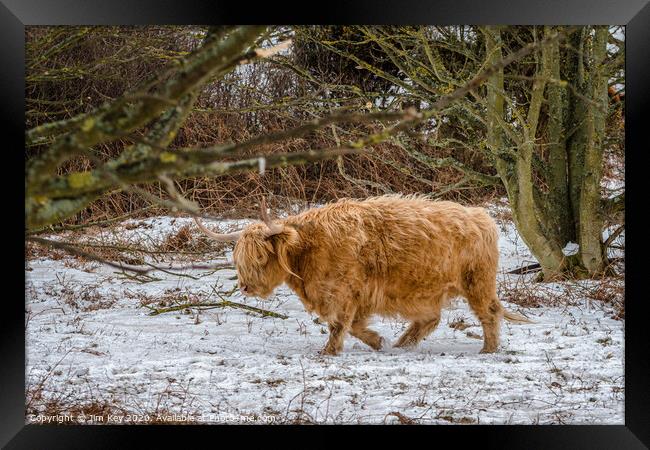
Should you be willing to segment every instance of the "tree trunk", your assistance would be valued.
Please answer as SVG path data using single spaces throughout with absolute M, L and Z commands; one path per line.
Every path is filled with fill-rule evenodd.
M 568 171 L 569 164 L 566 146 L 565 130 L 563 120 L 565 113 L 565 106 L 567 102 L 565 88 L 560 85 L 561 75 L 561 61 L 558 41 L 554 41 L 550 45 L 548 51 L 549 58 L 544 62 L 550 66 L 549 73 L 553 80 L 558 80 L 547 85 L 548 120 L 547 143 L 549 152 L 547 178 L 549 188 L 548 199 L 545 206 L 550 210 L 548 215 L 550 232 L 554 234 L 559 244 L 563 247 L 569 242 L 576 242 L 576 230 L 574 226 L 574 218 L 569 194 Z M 551 27 L 545 27 L 545 32 L 549 32 Z
M 538 212 L 545 212 L 535 200 L 532 167 L 533 152 L 535 147 L 535 137 L 547 74 L 549 66 L 542 68 L 539 78 L 535 80 L 526 122 L 522 124 L 523 137 L 513 158 L 501 151 L 504 147 L 504 137 L 499 125 L 499 117 L 504 117 L 504 85 L 502 68 L 489 78 L 487 86 L 488 108 L 488 146 L 497 154 L 496 163 L 497 171 L 506 188 L 513 213 L 514 222 L 522 238 L 541 265 L 545 278 L 550 279 L 555 278 L 562 274 L 565 266 L 565 258 L 557 241 L 546 236 L 538 217 Z M 486 49 L 488 57 L 488 64 L 493 64 L 502 58 L 500 31 L 498 27 L 487 27 L 486 32 Z
M 597 274 L 604 269 L 606 261 L 602 241 L 603 220 L 601 208 L 600 185 L 602 176 L 603 154 L 603 143 L 606 113 L 607 109 L 607 76 L 604 72 L 603 65 L 606 55 L 606 46 L 608 34 L 607 26 L 597 26 L 595 30 L 593 45 L 590 80 L 590 98 L 596 103 L 587 109 L 585 125 L 586 144 L 584 150 L 584 164 L 580 190 L 578 232 L 578 241 L 580 248 L 580 261 L 589 274 Z
M 588 27 L 584 27 L 579 31 L 574 33 L 569 40 L 569 44 L 577 51 L 568 55 L 566 74 L 568 83 L 572 85 L 574 90 L 570 95 L 566 125 L 566 148 L 569 163 L 568 170 L 569 191 L 571 207 L 574 220 L 574 236 L 579 236 L 580 212 L 580 194 L 582 182 L 584 162 L 584 153 L 588 137 L 586 132 L 585 121 L 588 111 L 588 106 L 583 99 L 589 95 L 584 64 L 584 55 L 588 33 Z
M 530 101 L 526 117 L 518 116 L 519 123 L 515 154 L 507 154 L 505 136 L 502 129 L 504 113 L 504 91 L 503 70 L 498 71 L 489 79 L 487 88 L 488 120 L 487 143 L 496 156 L 497 171 L 507 190 L 516 226 L 522 238 L 542 267 L 544 280 L 567 275 L 575 276 L 596 275 L 602 272 L 606 264 L 602 241 L 603 224 L 600 185 L 602 174 L 602 147 L 607 104 L 607 76 L 602 66 L 606 56 L 607 27 L 596 27 L 594 36 L 587 27 L 574 34 L 571 44 L 580 50 L 568 58 L 567 67 L 563 67 L 557 42 L 544 46 L 530 95 Z M 547 145 L 549 153 L 547 166 L 542 169 L 548 185 L 548 193 L 544 195 L 535 192 L 532 162 L 538 147 L 537 137 L 539 120 L 546 92 L 548 109 Z M 489 27 L 484 30 L 489 65 L 502 58 L 500 31 L 498 27 Z M 571 74 L 570 82 L 578 93 L 571 94 L 569 103 L 564 102 L 560 76 L 562 72 Z M 579 249 L 578 255 L 568 256 L 564 254 L 563 249 L 569 241 L 577 241 Z M 552 27 L 545 27 L 546 36 L 553 32 Z

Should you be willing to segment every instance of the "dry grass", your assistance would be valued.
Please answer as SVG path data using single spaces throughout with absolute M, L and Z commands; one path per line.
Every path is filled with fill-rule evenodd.
M 55 238 L 61 242 L 73 245 L 74 249 L 87 253 L 106 261 L 136 266 L 146 265 L 148 263 L 164 263 L 173 261 L 184 262 L 188 264 L 221 254 L 228 248 L 227 244 L 217 242 L 199 233 L 193 224 L 184 225 L 159 238 L 152 224 L 141 221 L 131 221 L 124 223 L 116 223 L 101 228 L 90 227 L 79 230 L 63 232 L 43 237 L 50 239 Z M 68 267 L 91 272 L 98 263 L 81 255 L 27 241 L 25 249 L 25 258 L 27 262 L 41 258 L 56 260 L 64 260 L 64 264 Z M 136 230 L 140 231 L 136 240 L 129 234 L 124 234 L 124 230 Z M 30 270 L 27 263 L 26 270 Z M 152 229 L 151 234 L 147 229 Z
M 551 283 L 535 282 L 534 275 L 524 275 L 522 276 L 511 276 L 501 280 L 498 286 L 498 293 L 501 300 L 526 308 L 580 306 L 588 308 L 598 308 L 608 312 L 613 319 L 621 320 L 625 318 L 624 294 L 625 290 L 624 277 L 603 277 L 599 279 L 585 280 L 569 280 Z
M 113 394 L 106 394 L 98 384 L 89 385 L 93 393 L 91 400 L 79 400 L 77 392 L 67 390 L 65 386 L 59 386 L 50 381 L 52 375 L 57 373 L 57 363 L 36 381 L 26 387 L 26 418 L 29 423 L 45 423 L 59 425 L 98 424 L 188 424 L 193 416 L 185 411 L 186 402 L 192 404 L 192 395 L 189 389 L 189 383 L 185 384 L 169 377 L 166 388 L 156 393 L 149 405 L 141 405 L 139 401 L 132 399 L 132 394 L 125 393 L 117 397 Z M 176 405 L 177 411 L 172 411 L 169 405 L 169 401 L 180 401 L 180 406 Z M 189 421 L 183 417 L 190 417 Z
M 194 304 L 198 305 L 205 302 L 205 296 L 202 294 L 194 292 L 188 289 L 177 288 L 166 289 L 161 293 L 154 296 L 138 291 L 135 292 L 129 291 L 124 292 L 127 298 L 138 300 L 141 306 L 145 307 L 150 306 L 154 306 L 162 308 L 183 304 L 194 305 Z M 191 310 L 188 309 L 178 312 L 181 313 L 189 314 Z
M 163 252 L 174 253 L 191 253 L 204 254 L 223 251 L 227 246 L 227 244 L 217 242 L 207 237 L 201 233 L 197 233 L 197 228 L 192 224 L 188 224 L 183 226 L 176 232 L 166 237 L 161 244 L 154 246 L 154 250 Z
M 469 324 L 466 322 L 466 318 L 462 316 L 457 316 L 450 320 L 448 324 L 450 328 L 461 331 L 472 326 L 474 325 Z
M 86 312 L 102 309 L 111 309 L 118 299 L 113 294 L 109 293 L 101 292 L 99 284 L 79 284 L 64 275 L 59 276 L 57 273 L 56 278 L 56 282 L 51 283 L 44 286 L 44 294 L 52 298 L 56 298 L 59 305 L 68 307 L 75 311 Z M 33 292 L 28 295 L 37 295 Z M 34 289 L 32 284 L 32 290 Z
M 64 251 L 40 245 L 33 242 L 27 241 L 25 244 L 25 260 L 27 261 L 40 258 L 45 258 L 53 260 L 60 260 L 66 257 L 68 254 Z
M 182 420 L 183 415 L 171 411 L 165 408 L 156 408 L 149 411 L 144 411 L 134 406 L 126 406 L 115 400 L 97 400 L 79 403 L 66 396 L 58 395 L 52 398 L 44 399 L 37 393 L 28 391 L 28 395 L 33 401 L 26 409 L 26 418 L 29 423 L 45 423 L 57 425 L 106 425 L 125 424 L 152 425 L 161 424 L 172 425 L 177 424 L 181 425 L 189 422 Z
M 129 414 L 123 408 L 119 408 L 112 404 L 106 401 L 101 402 L 97 401 L 83 404 L 76 404 L 72 402 L 67 402 L 60 398 L 54 398 L 30 406 L 26 411 L 26 417 L 29 419 L 34 416 L 47 416 L 53 418 L 55 425 L 77 425 L 91 423 L 96 424 L 109 423 L 109 416 Z

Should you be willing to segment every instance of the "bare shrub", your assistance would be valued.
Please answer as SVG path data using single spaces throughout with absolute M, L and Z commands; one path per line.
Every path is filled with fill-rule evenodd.
M 482 152 L 455 147 L 442 148 L 404 135 L 399 142 L 386 142 L 372 146 L 369 155 L 343 158 L 343 174 L 336 162 L 330 161 L 303 167 L 289 167 L 270 171 L 264 177 L 254 174 L 187 180 L 179 183 L 184 193 L 206 210 L 226 212 L 234 217 L 243 217 L 255 210 L 255 199 L 259 194 L 272 192 L 287 204 L 271 204 L 275 208 L 284 208 L 290 203 L 306 205 L 347 197 L 364 197 L 389 192 L 413 193 L 421 192 L 464 203 L 476 203 L 477 199 L 503 189 L 463 182 L 463 174 L 450 167 L 434 168 L 412 156 L 411 148 L 425 157 L 442 158 L 452 156 L 477 170 L 490 170 Z M 27 101 L 29 105 L 27 128 L 49 121 L 68 118 L 91 109 L 135 86 L 194 48 L 200 40 L 202 28 L 157 27 L 27 27 Z M 208 146 L 241 141 L 262 134 L 285 130 L 332 112 L 329 106 L 323 107 L 318 100 L 322 95 L 308 82 L 296 75 L 291 69 L 267 62 L 261 62 L 229 75 L 221 82 L 206 85 L 194 109 L 177 135 L 170 148 Z M 346 124 L 337 126 L 336 137 L 330 128 L 274 144 L 262 145 L 237 155 L 268 154 L 332 147 L 382 130 L 377 124 Z M 66 223 L 86 223 L 130 213 L 137 217 L 144 208 L 150 207 L 145 214 L 162 214 L 163 210 L 135 192 L 116 192 L 97 200 Z M 133 142 L 123 139 L 98 146 L 94 150 L 100 161 L 112 159 Z M 91 169 L 95 164 L 84 156 L 70 161 L 61 168 L 62 173 Z M 167 194 L 157 182 L 139 187 L 154 195 L 165 198 Z M 46 59 L 39 56 L 67 38 L 72 40 Z M 43 146 L 28 148 L 27 159 L 39 153 Z

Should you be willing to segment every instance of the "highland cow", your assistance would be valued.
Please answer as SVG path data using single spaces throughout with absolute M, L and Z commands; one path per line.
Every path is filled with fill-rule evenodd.
M 269 220 L 264 202 L 262 209 L 263 222 L 250 225 L 242 231 L 228 234 L 216 234 L 195 220 L 203 232 L 220 241 L 236 241 L 233 255 L 241 292 L 245 295 L 266 298 L 282 283 L 286 283 L 299 297 L 308 312 L 315 312 L 329 327 L 329 339 L 321 353 L 335 356 L 341 351 L 345 334 L 349 333 L 375 350 L 382 348 L 384 339 L 366 326 L 372 314 L 391 317 L 401 317 L 412 322 L 394 345 L 398 347 L 415 346 L 435 329 L 440 320 L 441 309 L 452 297 L 463 296 L 480 321 L 484 335 L 483 353 L 495 352 L 498 348 L 500 323 L 503 318 L 513 322 L 529 322 L 526 318 L 504 310 L 497 296 L 496 279 L 498 260 L 498 232 L 494 222 L 483 208 L 467 207 L 448 201 L 434 201 L 418 196 L 389 195 L 359 200 L 346 199 L 281 219 Z

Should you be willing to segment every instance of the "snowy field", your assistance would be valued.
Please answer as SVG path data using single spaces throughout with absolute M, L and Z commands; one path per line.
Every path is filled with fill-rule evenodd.
M 68 257 L 42 255 L 29 258 L 26 269 L 27 422 L 69 421 L 91 423 L 171 422 L 286 423 L 560 424 L 624 424 L 624 319 L 617 317 L 616 304 L 622 302 L 622 279 L 611 282 L 532 283 L 535 274 L 513 275 L 505 272 L 535 262 L 510 222 L 501 218 L 499 293 L 505 307 L 530 317 L 535 324 L 503 324 L 500 352 L 481 355 L 482 329 L 462 299 L 444 312 L 439 328 L 414 350 L 386 348 L 378 353 L 348 335 L 343 353 L 335 357 L 317 355 L 327 340 L 327 328 L 305 312 L 298 298 L 282 286 L 268 302 L 229 294 L 236 283 L 234 270 L 184 269 L 181 275 L 157 271 L 148 273 L 152 278 L 135 280 L 113 268 Z M 90 232 L 82 238 L 103 243 L 123 243 L 153 248 L 191 222 L 184 218 L 159 217 Z M 288 318 L 262 317 L 253 311 L 230 307 L 200 310 L 193 307 L 150 316 L 151 309 L 189 302 L 218 302 L 223 299 L 278 313 Z M 406 322 L 376 318 L 370 325 L 391 343 L 406 329 Z M 222 262 L 230 257 L 230 246 L 225 253 L 200 260 L 201 265 Z M 211 225 L 225 231 L 246 221 L 225 221 Z M 156 265 L 171 264 L 171 257 L 158 253 Z M 70 241 L 72 234 L 49 237 Z M 173 260 L 175 267 L 189 264 L 185 261 Z M 500 218 L 498 207 L 490 211 Z

